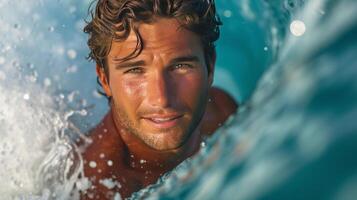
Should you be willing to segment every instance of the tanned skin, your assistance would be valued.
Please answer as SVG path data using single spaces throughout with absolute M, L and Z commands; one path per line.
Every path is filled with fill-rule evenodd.
M 158 18 L 151 24 L 139 24 L 139 31 L 145 45 L 141 54 L 129 61 L 121 62 L 116 58 L 121 58 L 131 53 L 136 45 L 136 36 L 132 32 L 126 41 L 120 42 L 113 42 L 112 48 L 108 56 L 108 65 L 109 73 L 105 73 L 101 67 L 97 66 L 97 73 L 106 94 L 111 97 L 111 109 L 100 124 L 90 132 L 91 145 L 89 144 L 82 156 L 84 160 L 84 174 L 92 183 L 92 187 L 86 192 L 82 194 L 81 199 L 112 199 L 116 193 L 120 193 L 122 198 L 128 197 L 133 193 L 157 181 L 160 176 L 171 170 L 183 161 L 197 152 L 204 137 L 211 135 L 232 114 L 237 111 L 237 105 L 233 99 L 222 90 L 212 87 L 215 57 L 206 62 L 200 38 L 194 33 L 180 27 L 179 22 L 174 19 L 164 19 Z M 111 185 L 105 184 L 108 180 L 116 185 Z

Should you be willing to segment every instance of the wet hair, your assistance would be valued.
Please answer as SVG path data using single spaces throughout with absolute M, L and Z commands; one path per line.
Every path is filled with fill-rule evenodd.
M 214 0 L 94 0 L 91 4 L 88 10 L 91 16 L 91 21 L 88 21 L 84 29 L 85 33 L 89 34 L 88 44 L 90 51 L 88 58 L 90 60 L 94 60 L 99 66 L 103 68 L 107 76 L 109 72 L 106 62 L 106 59 L 110 51 L 111 47 L 113 41 L 120 42 L 127 39 L 131 31 L 135 32 L 137 39 L 137 44 L 135 50 L 130 54 L 122 58 L 123 61 L 134 58 L 140 54 L 144 47 L 138 28 L 138 24 L 143 23 L 152 23 L 157 17 L 170 18 L 174 18 L 178 20 L 181 26 L 199 35 L 201 39 L 204 50 L 206 63 L 210 62 L 215 53 L 215 42 L 219 37 L 220 33 L 219 26 L 222 24 L 216 12 L 215 4 Z M 96 5 L 94 9 L 95 2 Z

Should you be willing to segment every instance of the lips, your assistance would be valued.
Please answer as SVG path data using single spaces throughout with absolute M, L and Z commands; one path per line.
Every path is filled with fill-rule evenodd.
M 152 126 L 156 127 L 157 128 L 168 128 L 173 127 L 177 125 L 179 120 L 183 115 L 176 114 L 172 114 L 170 115 L 152 115 L 143 117 L 144 120 Z

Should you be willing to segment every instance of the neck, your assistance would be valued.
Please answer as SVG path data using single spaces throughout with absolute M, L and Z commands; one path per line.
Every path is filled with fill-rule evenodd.
M 160 174 L 164 173 L 171 170 L 183 161 L 194 154 L 199 150 L 201 140 L 201 136 L 198 128 L 194 131 L 184 143 L 179 147 L 175 149 L 162 151 L 158 150 L 152 148 L 146 144 L 140 139 L 129 131 L 122 128 L 123 126 L 116 119 L 113 112 L 112 113 L 116 130 L 122 139 L 125 145 L 124 155 L 124 161 L 128 167 L 136 170 L 151 171 L 155 171 Z

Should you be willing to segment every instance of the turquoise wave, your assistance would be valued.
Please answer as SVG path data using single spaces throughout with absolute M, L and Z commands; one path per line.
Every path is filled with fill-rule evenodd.
M 306 1 L 255 1 L 222 1 L 221 5 L 236 9 L 231 16 L 240 13 L 231 26 L 231 35 L 224 36 L 229 52 L 224 51 L 226 46 L 219 47 L 227 57 L 236 57 L 227 62 L 221 59 L 222 65 L 230 65 L 229 69 L 238 84 L 240 80 L 236 68 L 240 68 L 240 59 L 255 59 L 242 65 L 247 68 L 255 68 L 258 64 L 261 69 L 267 68 L 251 97 L 247 97 L 239 113 L 231 118 L 229 122 L 217 132 L 214 138 L 208 140 L 200 155 L 184 163 L 174 171 L 166 175 L 159 183 L 136 194 L 133 198 L 164 199 L 355 199 L 357 194 L 357 142 L 357 81 L 357 63 L 355 56 L 357 49 L 357 23 L 356 19 L 357 2 L 350 0 L 335 1 L 331 0 Z M 299 37 L 293 25 L 295 20 L 304 23 L 305 33 Z M 257 52 L 267 45 L 267 56 Z M 229 44 L 229 37 L 234 38 Z

